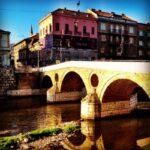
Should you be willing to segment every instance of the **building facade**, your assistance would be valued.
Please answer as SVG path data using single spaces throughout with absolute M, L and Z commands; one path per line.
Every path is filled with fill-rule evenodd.
M 57 9 L 42 19 L 39 23 L 39 39 L 43 46 L 42 45 L 43 50 L 49 51 L 49 59 L 56 61 L 59 60 L 59 61 L 74 60 L 92 60 L 97 59 L 97 20 L 91 14 L 83 12 L 64 9 Z
M 86 11 L 96 17 L 98 21 L 98 44 L 99 58 L 103 58 L 118 59 L 136 59 L 138 56 L 137 42 L 138 38 L 138 28 L 137 21 L 134 20 L 128 17 L 124 14 L 119 15 L 112 12 L 111 13 L 102 11 L 100 10 L 90 9 Z
M 6 67 L 10 66 L 10 32 L 9 31 L 5 31 L 0 29 L 0 67 Z
M 37 34 L 33 35 L 27 38 L 22 40 L 15 44 L 14 44 L 13 48 L 14 62 L 15 69 L 22 69 L 22 67 L 26 66 L 30 66 L 32 67 L 37 66 L 37 53 L 36 48 L 34 51 L 34 44 L 39 41 L 39 36 L 40 35 Z M 32 50 L 29 49 L 31 48 Z
M 150 59 L 150 24 L 148 24 L 138 23 L 138 47 L 139 57 L 142 59 Z

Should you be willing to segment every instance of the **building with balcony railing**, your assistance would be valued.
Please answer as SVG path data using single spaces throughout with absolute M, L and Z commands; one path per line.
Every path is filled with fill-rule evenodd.
M 49 14 L 41 20 L 39 22 L 39 39 L 43 46 L 43 50 L 48 51 L 51 53 L 51 57 L 48 59 L 51 59 L 55 61 L 58 60 L 62 61 L 69 60 L 76 60 L 81 59 L 92 60 L 97 58 L 97 22 L 96 18 L 92 15 L 88 13 L 83 12 L 64 9 L 57 9 Z M 89 54 L 88 57 L 83 55 L 86 54 L 84 53 Z M 82 58 L 80 57 L 83 56 Z
M 137 59 L 138 55 L 137 44 L 137 21 L 134 20 L 128 17 L 124 14 L 118 15 L 120 14 L 115 14 L 114 12 L 108 13 L 110 12 L 106 12 L 99 10 L 93 9 L 89 9 L 87 12 L 93 15 L 98 21 L 98 46 L 99 58 L 121 59 Z
M 14 62 L 14 65 L 16 70 L 21 69 L 24 67 L 29 66 L 37 66 L 37 51 L 34 50 L 33 47 L 36 42 L 38 42 L 39 38 L 39 36 L 40 35 L 37 34 L 33 35 L 29 37 L 24 39 L 13 45 Z
M 150 24 L 148 24 L 138 23 L 138 49 L 139 57 L 143 59 L 150 59 Z

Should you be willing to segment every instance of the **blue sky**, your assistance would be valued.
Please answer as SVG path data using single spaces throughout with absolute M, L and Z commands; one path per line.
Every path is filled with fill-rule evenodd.
M 29 36 L 30 28 L 32 24 L 34 31 L 34 32 L 38 32 L 38 21 L 48 13 L 58 8 L 64 8 L 76 10 L 80 9 L 81 11 L 85 11 L 89 8 L 93 8 L 100 9 L 106 11 L 120 13 L 124 13 L 129 16 L 137 20 L 137 21 L 145 23 L 150 22 L 150 15 L 149 17 L 150 11 L 149 7 L 150 5 L 150 1 L 148 0 L 80 0 L 80 6 L 78 9 L 76 4 L 79 0 L 0 0 L 0 28 L 11 32 L 11 43 L 14 43 L 19 41 L 20 40 Z

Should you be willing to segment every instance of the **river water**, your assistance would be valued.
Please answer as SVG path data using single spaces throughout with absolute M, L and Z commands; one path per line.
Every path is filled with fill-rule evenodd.
M 65 144 L 67 144 L 74 148 L 72 149 L 97 149 L 104 150 L 102 149 L 109 150 L 129 150 L 140 149 L 138 142 L 142 139 L 150 137 L 150 117 L 141 117 L 136 116 L 132 117 L 128 117 L 111 119 L 107 119 L 95 122 L 91 121 L 81 121 L 81 131 L 75 137 L 71 137 L 67 139 Z M 73 104 L 64 104 L 46 105 L 39 107 L 22 109 L 6 111 L 0 113 L 0 136 L 15 135 L 22 132 L 26 132 L 35 129 L 43 128 L 58 125 L 65 122 L 71 121 L 75 121 L 80 119 L 80 103 L 75 103 Z

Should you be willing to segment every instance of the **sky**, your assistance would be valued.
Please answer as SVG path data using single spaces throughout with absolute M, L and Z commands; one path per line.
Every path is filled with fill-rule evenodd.
M 123 13 L 131 17 L 140 22 L 145 23 L 150 22 L 150 0 L 80 0 L 80 6 L 78 7 L 77 8 L 77 3 L 79 0 L 0 0 L 0 29 L 2 29 L 7 30 L 11 32 L 11 36 L 10 39 L 11 43 L 15 43 L 29 36 L 30 34 L 30 29 L 32 24 L 34 33 L 38 33 L 38 24 L 39 20 L 45 16 L 50 12 L 55 10 L 56 9 L 61 8 L 65 8 L 75 10 L 85 11 L 90 8 L 94 8 L 103 10 L 104 11 L 113 12 L 121 14 Z

